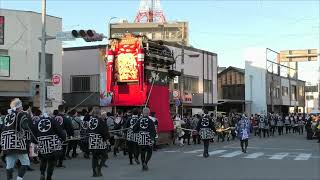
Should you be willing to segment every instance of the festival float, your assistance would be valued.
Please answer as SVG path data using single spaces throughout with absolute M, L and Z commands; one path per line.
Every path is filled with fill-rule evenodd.
M 170 67 L 175 63 L 173 52 L 160 41 L 152 41 L 145 37 L 128 33 L 122 37 L 109 39 L 109 44 L 107 48 L 106 81 L 106 91 L 108 94 L 112 94 L 111 106 L 121 110 L 131 109 L 135 107 L 141 108 L 145 106 L 150 108 L 151 112 L 155 112 L 159 123 L 158 128 L 158 132 L 161 133 L 171 132 L 173 129 L 173 123 L 170 112 L 169 101 L 169 81 L 177 75 Z

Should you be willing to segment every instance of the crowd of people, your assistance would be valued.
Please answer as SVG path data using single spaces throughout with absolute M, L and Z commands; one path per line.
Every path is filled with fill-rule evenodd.
M 40 180 L 51 180 L 55 168 L 65 168 L 64 161 L 68 159 L 77 158 L 79 148 L 83 153 L 83 157 L 92 160 L 92 166 L 93 178 L 102 176 L 102 168 L 107 166 L 108 153 L 112 152 L 115 157 L 122 151 L 124 155 L 128 154 L 129 164 L 141 164 L 143 172 L 148 170 L 148 164 L 152 156 L 153 151 L 157 151 L 157 143 L 158 135 L 157 131 L 158 121 L 154 112 L 150 112 L 149 108 L 144 108 L 141 113 L 137 108 L 115 114 L 95 108 L 84 109 L 79 113 L 75 109 L 67 110 L 62 104 L 52 114 L 42 113 L 38 108 L 32 108 L 27 105 L 23 106 L 21 100 L 15 99 L 11 102 L 9 110 L 2 110 L 0 116 L 0 125 L 2 158 L 6 166 L 7 180 L 11 180 L 13 176 L 13 171 L 16 166 L 18 170 L 17 180 L 21 180 L 28 169 L 32 170 L 29 162 L 36 163 L 40 160 Z M 249 136 L 251 133 L 260 138 L 266 138 L 271 136 L 295 133 L 303 135 L 305 128 L 308 140 L 317 135 L 320 143 L 320 119 L 312 120 L 317 117 L 300 114 L 281 115 L 273 113 L 247 116 L 243 114 L 231 113 L 227 116 L 209 114 L 205 108 L 202 114 L 186 114 L 181 118 L 178 114 L 172 117 L 174 122 L 173 143 L 182 146 L 186 143 L 189 145 L 203 142 L 204 148 L 203 156 L 207 159 L 210 142 L 221 142 L 239 139 L 243 153 L 247 152 Z
M 213 132 L 209 141 L 214 142 L 216 137 L 218 143 L 220 140 L 221 142 L 233 140 L 237 137 L 241 140 L 245 129 L 245 137 L 251 133 L 260 138 L 265 138 L 277 135 L 281 136 L 285 134 L 295 134 L 303 135 L 305 130 L 307 139 L 317 138 L 320 144 L 320 118 L 315 115 L 309 115 L 300 113 L 280 114 L 275 113 L 261 114 L 252 114 L 249 118 L 245 115 L 236 113 L 230 113 L 228 116 L 220 115 L 215 118 L 213 112 L 209 115 L 204 113 L 204 115 L 196 114 L 192 116 L 185 114 L 183 118 L 181 118 L 177 115 L 173 116 L 175 127 L 175 131 L 173 141 L 174 145 L 178 140 L 178 145 L 183 146 L 186 142 L 189 146 L 191 136 L 194 144 L 200 144 L 202 139 L 199 133 L 199 128 L 202 119 L 210 119 L 210 125 Z M 241 148 L 243 144 L 248 144 L 247 139 L 246 142 L 241 143 Z M 240 127 L 245 128 L 239 131 Z M 249 128 L 247 132 L 246 128 Z
M 18 169 L 17 180 L 22 180 L 26 172 L 30 166 L 30 162 L 38 158 L 40 159 L 40 180 L 51 180 L 55 168 L 66 168 L 64 164 L 64 160 L 78 157 L 77 150 L 79 146 L 83 153 L 84 158 L 89 159 L 91 156 L 93 177 L 98 177 L 103 176 L 101 168 L 108 165 L 105 164 L 108 157 L 108 152 L 113 151 L 114 156 L 117 156 L 121 147 L 125 156 L 128 152 L 129 158 L 129 164 L 133 166 L 133 161 L 137 164 L 142 164 L 142 171 L 147 171 L 149 162 L 152 156 L 152 151 L 156 148 L 157 132 L 157 120 L 154 113 L 147 108 L 143 108 L 142 112 L 136 108 L 126 112 L 119 113 L 113 116 L 111 113 L 102 111 L 98 108 L 91 108 L 85 109 L 80 112 L 74 110 L 66 111 L 65 107 L 61 104 L 52 114 L 42 113 L 39 109 L 33 108 L 33 110 L 28 106 L 23 106 L 21 100 L 17 98 L 11 102 L 9 111 L 1 111 L 0 117 L 1 148 L 3 161 L 6 165 L 7 180 L 13 180 L 14 167 Z

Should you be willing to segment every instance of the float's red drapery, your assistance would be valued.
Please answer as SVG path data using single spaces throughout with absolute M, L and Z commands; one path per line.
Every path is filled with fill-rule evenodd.
M 130 85 L 122 85 L 118 86 L 116 85 L 112 87 L 112 89 L 114 93 L 112 105 L 115 106 L 143 106 L 146 100 L 146 88 L 141 91 L 140 88 L 139 84 L 132 84 Z
M 165 132 L 172 131 L 173 129 L 173 122 L 170 113 L 169 91 L 168 86 L 162 86 L 154 85 L 151 91 L 150 97 L 148 105 L 151 111 L 155 112 L 156 114 L 156 118 L 158 118 L 158 123 L 159 123 L 158 127 L 158 131 L 161 132 Z

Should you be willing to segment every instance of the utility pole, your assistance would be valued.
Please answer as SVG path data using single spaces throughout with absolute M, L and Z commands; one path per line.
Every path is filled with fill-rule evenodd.
M 183 100 L 184 96 L 183 89 L 184 79 L 182 76 L 180 86 L 180 96 L 182 100 L 181 101 L 181 117 L 183 117 Z M 183 66 L 184 62 L 184 56 L 185 58 L 184 49 L 184 42 L 185 44 L 184 40 L 182 40 L 181 51 L 181 63 Z
M 274 104 L 273 100 L 274 96 L 273 97 L 274 93 L 274 69 L 273 68 L 274 64 L 272 62 L 272 77 L 270 91 L 271 106 L 271 113 L 275 112 L 274 111 Z
M 295 113 L 298 113 L 298 108 L 297 106 L 299 102 L 299 97 L 298 99 L 299 95 L 299 91 L 298 80 L 298 62 L 295 62 L 295 73 L 296 87 L 296 92 L 295 90 L 296 98 L 295 107 L 294 109 Z
M 46 73 L 46 69 L 45 62 L 46 64 L 45 55 L 46 36 L 46 0 L 42 0 L 42 28 L 41 47 L 41 52 L 40 71 L 40 111 L 41 109 L 42 113 L 45 113 L 45 108 L 46 92 L 45 85 Z

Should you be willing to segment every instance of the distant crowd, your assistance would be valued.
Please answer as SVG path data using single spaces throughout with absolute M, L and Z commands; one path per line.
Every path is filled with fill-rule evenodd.
M 319 139 L 318 142 L 320 142 L 320 116 L 304 114 L 300 113 L 293 113 L 282 115 L 275 113 L 271 113 L 267 114 L 253 114 L 248 118 L 250 122 L 250 132 L 255 136 L 262 138 L 264 138 L 277 135 L 281 136 L 285 134 L 295 134 L 303 135 L 305 131 L 307 139 L 311 139 L 315 138 Z M 197 144 L 201 144 L 200 137 L 196 130 L 197 125 L 199 121 L 202 117 L 199 113 L 192 116 L 186 113 L 182 119 L 179 115 L 174 115 L 173 118 L 175 126 L 175 131 L 173 141 L 174 145 L 178 140 L 178 144 L 182 146 L 186 143 L 189 145 L 192 137 L 192 143 Z M 237 122 L 243 118 L 243 114 L 235 113 L 230 113 L 228 116 L 224 115 L 218 115 L 216 119 L 213 113 L 211 113 L 210 116 L 213 120 L 215 127 L 216 131 L 215 136 L 217 142 L 222 142 L 236 139 L 236 128 Z M 210 141 L 215 141 L 215 138 Z

